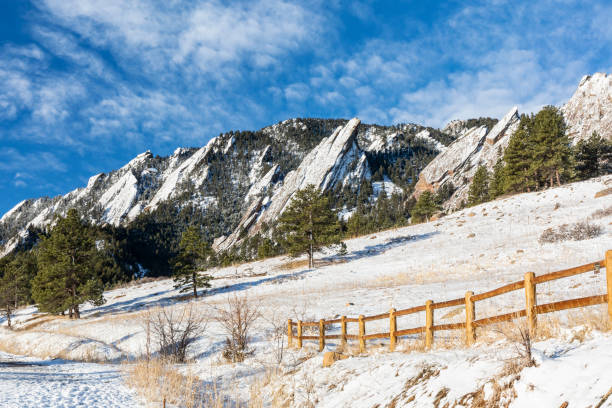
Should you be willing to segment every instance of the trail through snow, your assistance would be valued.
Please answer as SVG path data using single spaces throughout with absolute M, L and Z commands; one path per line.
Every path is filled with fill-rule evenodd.
M 0 352 L 0 407 L 6 408 L 75 407 L 136 407 L 140 406 L 132 391 L 125 387 L 119 366 L 111 364 L 97 364 L 73 362 L 62 360 L 43 360 L 26 357 L 14 356 Z

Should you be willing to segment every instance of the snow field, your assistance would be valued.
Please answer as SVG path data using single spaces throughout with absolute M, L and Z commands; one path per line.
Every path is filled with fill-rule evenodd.
M 589 220 L 603 228 L 603 234 L 594 239 L 541 245 L 537 241 L 544 229 L 585 220 L 597 210 L 612 207 L 612 195 L 594 199 L 596 193 L 612 186 L 612 175 L 539 192 L 510 197 L 460 211 L 433 222 L 386 231 L 347 241 L 348 255 L 337 258 L 332 250 L 321 255 L 335 261 L 314 270 L 285 268 L 289 259 L 282 257 L 214 270 L 213 288 L 193 305 L 208 319 L 208 325 L 192 349 L 190 370 L 194 370 L 202 381 L 219 384 L 228 393 L 247 400 L 250 395 L 249 385 L 275 368 L 276 347 L 272 333 L 275 326 L 285 326 L 288 319 L 315 320 L 340 316 L 372 315 L 423 304 L 428 299 L 440 301 L 463 297 L 468 289 L 479 293 L 522 279 L 525 272 L 534 271 L 537 275 L 599 260 L 612 245 L 612 216 Z M 260 386 L 270 404 L 274 394 L 293 389 L 293 406 L 303 406 L 317 398 L 316 406 L 384 406 L 396 399 L 396 406 L 430 406 L 444 387 L 450 390 L 439 395 L 440 407 L 470 392 L 476 392 L 499 373 L 515 350 L 511 342 L 492 343 L 485 338 L 475 348 L 444 349 L 461 345 L 461 332 L 435 332 L 436 349 L 429 353 L 417 352 L 418 347 L 399 345 L 407 353 L 387 353 L 384 340 L 379 347 L 368 341 L 369 355 L 338 362 L 322 371 L 320 355 L 312 351 L 317 344 L 305 341 L 304 350 L 284 350 L 283 371 L 294 373 L 281 375 Z M 138 358 L 143 353 L 145 340 L 141 314 L 149 307 L 183 305 L 169 279 L 114 290 L 104 293 L 108 303 L 100 307 L 84 306 L 82 320 L 50 319 L 21 332 L 0 331 L 0 343 L 23 338 L 22 354 L 39 355 L 40 350 L 70 351 L 73 359 L 86 359 L 93 353 L 84 346 L 69 348 L 75 341 L 93 345 L 101 356 Z M 588 329 L 576 340 L 571 337 L 535 343 L 539 367 L 526 369 L 514 386 L 517 396 L 511 406 L 558 406 L 566 400 L 585 407 L 602 396 L 612 384 L 612 379 L 602 367 L 612 362 L 609 353 L 612 336 Z M 241 364 L 227 364 L 221 357 L 225 336 L 221 326 L 214 321 L 215 307 L 222 307 L 233 294 L 246 295 L 261 308 L 262 314 L 253 332 L 254 355 Z M 605 293 L 605 273 L 590 273 L 538 285 L 538 304 Z M 603 308 L 594 307 L 538 317 L 555 334 L 567 333 L 565 319 L 573 325 L 584 319 L 604 320 Z M 476 319 L 524 308 L 524 292 L 516 291 L 476 304 Z M 462 322 L 464 311 L 459 307 L 435 310 L 436 323 Z M 425 322 L 423 313 L 398 318 L 398 329 L 420 326 Z M 555 392 L 548 397 L 545 391 L 553 373 L 566 376 L 571 387 L 555 384 Z M 440 372 L 405 392 L 406 383 L 424 370 Z M 35 308 L 21 310 L 15 320 L 18 326 L 32 325 Z M 368 333 L 388 331 L 388 320 L 365 323 Z M 588 365 L 578 373 L 576 368 L 580 361 Z M 325 350 L 333 350 L 337 344 L 330 341 Z M 356 323 L 348 331 L 357 332 Z
M 24 357 L 17 357 L 0 352 L 0 381 L 2 392 L 0 392 L 0 406 L 7 408 L 74 407 L 92 408 L 123 407 L 137 407 L 141 405 L 134 397 L 134 392 L 128 389 L 124 384 L 120 368 L 115 365 L 105 365 L 71 362 L 59 360 L 50 361 Z

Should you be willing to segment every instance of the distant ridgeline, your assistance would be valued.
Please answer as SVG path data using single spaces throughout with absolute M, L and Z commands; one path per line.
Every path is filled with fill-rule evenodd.
M 170 157 L 159 157 L 147 152 L 136 157 L 120 169 L 91 177 L 87 185 L 62 196 L 25 200 L 0 219 L 0 240 L 5 254 L 17 249 L 30 249 L 57 215 L 65 215 L 68 209 L 75 208 L 90 223 L 110 236 L 121 249 L 120 253 L 126 277 L 145 271 L 152 276 L 169 274 L 168 261 L 176 252 L 181 233 L 190 225 L 201 225 L 203 234 L 211 244 L 215 238 L 233 236 L 241 224 L 242 236 L 224 248 L 220 261 L 228 262 L 256 257 L 260 241 L 270 225 L 256 234 L 249 234 L 241 223 L 244 215 L 257 202 L 261 210 L 287 185 L 286 177 L 300 168 L 306 179 L 321 188 L 346 218 L 359 205 L 361 212 L 371 212 L 381 194 L 390 200 L 392 196 L 399 216 L 405 223 L 408 215 L 405 204 L 420 171 L 456 137 L 439 130 L 411 124 L 384 126 L 360 124 L 342 140 L 335 140 L 337 150 L 321 152 L 309 162 L 309 154 L 330 139 L 336 131 L 347 125 L 347 120 L 319 119 L 293 119 L 256 131 L 233 131 L 219 135 L 202 148 L 179 148 Z M 323 168 L 323 172 L 312 177 L 307 176 Z M 268 245 L 272 253 L 281 249 Z

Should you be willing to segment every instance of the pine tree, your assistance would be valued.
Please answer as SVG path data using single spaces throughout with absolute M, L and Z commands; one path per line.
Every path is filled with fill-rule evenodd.
M 500 154 L 500 157 L 493 168 L 493 172 L 490 179 L 489 184 L 489 199 L 493 200 L 494 199 L 504 194 L 505 178 L 505 170 L 504 166 L 503 161 Z
M 489 197 L 489 174 L 487 169 L 484 165 L 480 165 L 475 173 L 471 184 L 469 189 L 468 196 L 468 206 L 474 206 L 482 203 L 488 201 Z
M 183 232 L 179 246 L 179 251 L 173 263 L 175 289 L 181 288 L 181 292 L 193 291 L 194 298 L 197 298 L 197 289 L 211 286 L 209 282 L 213 277 L 207 274 L 202 274 L 199 272 L 206 268 L 208 259 L 211 254 L 211 250 L 201 236 L 198 228 L 194 226 L 190 226 Z
M 579 141 L 574 148 L 575 166 L 576 175 L 579 180 L 584 180 L 589 178 L 596 177 L 612 172 L 612 142 L 602 138 L 595 131 L 588 139 Z
M 32 283 L 32 295 L 40 310 L 53 313 L 58 313 L 68 309 L 70 317 L 80 318 L 79 304 L 86 302 L 90 302 L 97 305 L 104 303 L 103 292 L 103 286 L 98 274 L 100 271 L 89 261 L 97 256 L 97 251 L 95 239 L 75 209 L 70 209 L 65 218 L 59 217 L 48 238 L 43 238 L 39 245 L 37 257 L 38 265 L 38 272 Z
M 340 240 L 340 226 L 337 216 L 331 209 L 327 198 L 313 185 L 309 185 L 303 189 L 296 192 L 287 208 L 279 218 L 278 230 L 282 238 L 281 243 L 292 257 L 305 253 L 308 255 L 309 267 L 314 268 L 314 252 L 328 246 L 339 244 Z
M 538 183 L 538 186 L 548 184 L 551 188 L 556 180 L 557 185 L 561 185 L 561 180 L 566 181 L 571 178 L 573 165 L 570 144 L 566 131 L 566 125 L 562 114 L 559 109 L 553 106 L 546 106 L 536 114 L 533 122 L 532 135 L 533 144 L 532 145 L 532 169 Z
M 504 153 L 503 160 L 505 164 L 505 168 L 504 175 L 505 183 L 504 192 L 517 192 L 530 191 L 534 186 L 534 181 L 532 175 L 532 145 L 531 134 L 534 120 L 532 116 L 522 115 L 518 128 L 511 137 L 508 145 Z
M 434 200 L 433 195 L 430 191 L 424 191 L 419 197 L 417 202 L 412 210 L 412 219 L 413 223 L 416 223 L 425 221 L 429 221 L 429 219 L 439 208 L 436 204 Z

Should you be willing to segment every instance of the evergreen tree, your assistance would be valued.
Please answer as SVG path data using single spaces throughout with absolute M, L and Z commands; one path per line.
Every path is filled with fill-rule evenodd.
M 594 131 L 590 138 L 578 142 L 574 148 L 575 164 L 576 175 L 579 180 L 584 180 L 590 178 L 612 173 L 612 142 L 602 138 Z
M 532 147 L 531 156 L 533 173 L 539 186 L 547 184 L 552 188 L 554 181 L 560 186 L 562 180 L 566 181 L 570 179 L 572 175 L 572 158 L 570 144 L 569 140 L 566 134 L 566 125 L 562 114 L 559 109 L 553 106 L 546 106 L 536 114 L 533 123 L 532 134 Z
M 175 289 L 181 288 L 181 292 L 193 291 L 194 298 L 197 298 L 197 289 L 211 286 L 209 282 L 213 277 L 206 274 L 202 274 L 199 272 L 206 268 L 208 259 L 211 254 L 211 250 L 201 236 L 198 228 L 194 226 L 190 226 L 183 232 L 179 246 L 179 252 L 173 263 Z
M 278 230 L 282 238 L 281 243 L 292 257 L 305 253 L 308 255 L 309 267 L 314 268 L 314 252 L 328 246 L 340 243 L 340 226 L 337 216 L 331 209 L 327 198 L 313 185 L 308 185 L 307 187 L 296 192 L 290 203 L 279 219 Z
M 447 200 L 451 198 L 454 193 L 456 189 L 452 182 L 447 182 L 440 187 L 436 193 L 434 197 L 434 201 L 438 206 L 442 206 Z
M 488 201 L 489 197 L 489 174 L 487 169 L 484 165 L 480 165 L 475 173 L 471 184 L 469 189 L 468 196 L 468 206 L 474 206 L 482 203 Z
M 503 160 L 505 164 L 504 178 L 505 183 L 504 192 L 518 192 L 529 191 L 534 187 L 534 183 L 532 175 L 532 145 L 531 136 L 534 120 L 532 116 L 522 115 L 517 129 L 510 139 L 507 147 L 504 153 Z
M 59 217 L 48 238 L 43 238 L 39 245 L 37 258 L 38 264 L 38 272 L 32 283 L 32 295 L 40 310 L 53 313 L 58 313 L 68 309 L 71 317 L 80 318 L 79 304 L 89 301 L 97 305 L 104 303 L 103 286 L 99 276 L 100 271 L 90 261 L 97 256 L 96 240 L 75 209 L 70 209 L 65 218 Z
M 366 215 L 364 215 L 362 208 L 357 208 L 347 221 L 347 237 L 354 237 L 363 235 L 369 232 L 368 227 L 368 220 Z
M 416 223 L 425 221 L 429 221 L 429 219 L 435 212 L 439 210 L 439 206 L 437 206 L 433 198 L 433 194 L 429 191 L 424 191 L 419 197 L 417 202 L 412 210 L 412 219 L 413 223 Z
M 493 168 L 493 172 L 490 179 L 489 184 L 489 197 L 491 200 L 496 198 L 504 194 L 505 178 L 505 170 L 504 166 L 503 161 L 500 154 L 500 157 Z

